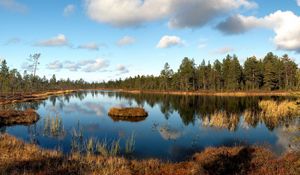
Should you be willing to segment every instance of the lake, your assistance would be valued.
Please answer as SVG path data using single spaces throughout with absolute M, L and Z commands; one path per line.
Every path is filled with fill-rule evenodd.
M 86 145 L 88 139 L 92 138 L 94 141 L 110 143 L 119 139 L 121 147 L 121 155 L 123 155 L 126 141 L 131 137 L 134 137 L 134 151 L 130 156 L 137 159 L 152 158 L 157 158 L 172 161 L 181 161 L 187 159 L 196 152 L 201 151 L 208 147 L 246 145 L 265 145 L 271 148 L 275 153 L 280 154 L 295 149 L 299 149 L 299 143 L 293 141 L 295 136 L 299 136 L 299 132 L 300 122 L 299 118 L 288 118 L 283 121 L 272 121 L 259 117 L 258 102 L 263 99 L 271 99 L 280 101 L 289 98 L 293 99 L 293 97 L 226 97 L 204 96 L 188 96 L 141 94 L 131 94 L 119 92 L 107 91 L 83 91 L 62 96 L 51 96 L 47 100 L 36 102 L 16 104 L 12 106 L 5 106 L 5 108 L 10 108 L 21 109 L 32 108 L 36 109 L 41 118 L 38 122 L 29 126 L 2 126 L 0 129 L 2 133 L 6 132 L 30 143 L 34 143 L 44 148 L 62 150 L 65 154 L 75 149 L 74 140 L 78 141 L 77 136 L 82 134 L 79 144 Z M 140 121 L 124 121 L 111 118 L 107 113 L 110 108 L 115 106 L 129 107 L 141 106 L 149 113 L 148 117 Z

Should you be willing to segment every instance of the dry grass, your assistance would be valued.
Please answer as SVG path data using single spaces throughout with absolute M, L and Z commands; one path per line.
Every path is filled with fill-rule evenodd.
M 113 90 L 121 92 L 123 92 L 135 94 L 143 94 L 141 93 L 150 94 L 159 94 L 178 95 L 189 95 L 194 96 L 192 95 L 209 96 L 230 96 L 237 97 L 256 96 L 299 96 L 300 92 L 298 91 L 262 91 L 264 90 L 256 91 L 216 91 L 210 90 L 190 91 L 169 91 L 149 90 L 136 90 L 116 89 L 111 89 Z
M 0 96 L 0 105 L 7 104 L 16 103 L 27 102 L 43 100 L 47 99 L 49 96 L 56 95 L 61 95 L 76 92 L 75 90 L 59 90 L 57 91 L 41 92 L 30 94 L 22 94 L 20 93 L 12 95 Z
M 0 111 L 0 126 L 6 125 L 25 124 L 30 124 L 34 123 L 39 120 L 39 115 L 33 109 L 29 109 L 25 111 L 10 110 L 6 111 Z
M 268 174 L 296 175 L 300 173 L 300 154 L 295 152 L 287 154 L 281 157 L 277 157 L 268 150 L 260 147 L 236 147 L 230 148 L 226 147 L 214 148 L 208 148 L 200 153 L 196 153 L 190 160 L 182 162 L 176 163 L 163 162 L 157 159 L 139 160 L 130 160 L 118 157 L 111 157 L 95 156 L 90 154 L 86 155 L 74 154 L 66 156 L 56 151 L 43 150 L 36 146 L 29 144 L 25 144 L 21 141 L 9 135 L 2 135 L 0 138 L 0 174 L 98 174 L 133 175 L 182 175 L 221 174 L 261 174 L 270 175 Z
M 121 120 L 132 121 L 140 121 L 145 119 L 148 115 L 148 113 L 142 108 L 137 107 L 133 108 L 114 108 L 116 107 L 109 109 L 108 115 L 115 121 Z
M 286 101 L 278 102 L 270 100 L 263 100 L 259 102 L 259 107 L 260 107 L 262 111 L 262 115 L 268 118 L 272 117 L 279 118 L 290 117 L 300 115 L 300 111 L 298 106 L 296 102 L 292 101 Z

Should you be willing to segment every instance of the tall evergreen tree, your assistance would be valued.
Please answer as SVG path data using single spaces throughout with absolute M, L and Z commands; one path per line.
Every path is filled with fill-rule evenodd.
M 195 72 L 195 64 L 193 59 L 190 59 L 186 57 L 183 59 L 178 71 L 180 78 L 181 81 L 180 81 L 182 89 L 185 90 L 195 90 L 196 81 Z

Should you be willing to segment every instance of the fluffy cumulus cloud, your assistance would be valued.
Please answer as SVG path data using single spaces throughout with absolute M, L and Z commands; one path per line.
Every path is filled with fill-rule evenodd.
M 274 44 L 276 45 L 278 49 L 293 51 L 300 53 L 300 17 L 290 11 L 284 11 L 284 12 L 280 10 L 261 18 L 259 18 L 252 16 L 246 16 L 238 15 L 229 18 L 225 21 L 220 23 L 217 27 L 220 30 L 225 34 L 236 34 L 243 33 L 254 28 L 260 27 L 261 28 L 266 28 L 270 29 L 274 31 L 275 35 L 273 39 Z
M 27 6 L 15 0 L 0 0 L 0 7 L 7 9 L 11 11 L 19 12 L 22 13 L 26 12 L 28 8 L 27 7 Z
M 202 26 L 212 19 L 222 14 L 242 7 L 247 8 L 255 8 L 257 4 L 248 0 L 184 0 L 186 1 L 180 0 L 85 0 L 87 13 L 90 18 L 96 21 L 120 27 L 137 26 L 146 22 L 167 19 L 168 21 L 169 27 L 176 28 L 189 28 L 200 27 Z
M 167 48 L 175 46 L 180 46 L 184 45 L 184 43 L 180 37 L 175 36 L 171 36 L 165 35 L 167 36 L 163 36 L 160 40 L 156 47 L 159 48 Z
M 107 61 L 102 59 L 98 59 L 94 60 L 91 60 L 85 61 L 81 63 L 82 65 L 80 66 L 84 67 L 81 69 L 85 72 L 95 72 L 103 69 L 104 68 L 108 67 L 109 65 Z
M 130 45 L 134 43 L 135 43 L 135 38 L 128 36 L 124 36 L 124 37 L 117 41 L 117 45 L 119 46 L 123 46 Z
M 297 0 L 297 5 L 300 6 L 300 0 Z
M 46 67 L 48 68 L 46 69 L 57 70 L 66 69 L 70 71 L 80 71 L 80 70 L 84 72 L 94 72 L 101 71 L 109 66 L 109 65 L 108 61 L 100 58 L 93 60 L 84 60 L 76 62 L 70 61 L 60 62 L 62 61 L 57 60 L 48 64 Z
M 68 40 L 65 35 L 61 34 L 58 34 L 58 35 L 52 38 L 46 40 L 40 41 L 37 43 L 35 44 L 38 46 L 50 47 L 51 46 L 65 46 L 69 45 Z
M 69 16 L 75 12 L 76 8 L 76 6 L 72 4 L 70 4 L 65 7 L 63 12 L 64 16 Z
M 78 46 L 78 48 L 83 49 L 92 50 L 96 51 L 99 50 L 99 45 L 97 43 L 91 42 L 89 43 L 83 44 Z

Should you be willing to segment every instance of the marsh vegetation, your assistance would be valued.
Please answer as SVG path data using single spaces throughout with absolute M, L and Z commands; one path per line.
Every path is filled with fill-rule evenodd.
M 24 111 L 14 110 L 6 110 L 0 111 L 0 126 L 7 126 L 19 124 L 28 125 L 32 124 L 38 121 L 39 119 L 39 115 L 32 109 L 28 109 Z

